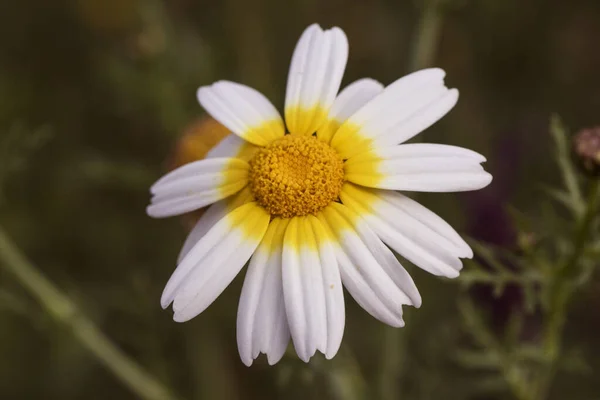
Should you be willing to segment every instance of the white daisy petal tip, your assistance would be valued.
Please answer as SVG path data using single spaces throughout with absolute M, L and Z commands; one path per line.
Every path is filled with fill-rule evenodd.
M 430 67 L 432 68 L 427 68 L 417 71 L 411 75 L 415 77 L 419 76 L 426 80 L 432 81 L 436 80 L 443 81 L 446 76 L 446 73 L 444 69 L 437 67 Z
M 463 258 L 467 259 L 471 259 L 474 257 L 474 253 L 470 246 L 468 246 L 465 242 L 465 246 L 462 248 L 464 252 L 460 257 Z
M 306 28 L 305 29 L 301 35 L 299 42 L 305 37 L 303 36 L 307 36 L 313 33 L 314 31 L 323 32 L 323 30 L 319 23 L 315 23 L 317 22 L 313 23 Z
M 148 205 L 147 207 L 146 205 L 146 210 L 145 210 L 147 215 L 152 218 L 160 218 L 156 212 L 155 214 L 155 210 L 153 206 L 152 208 L 152 205 Z
M 293 53 L 289 69 L 285 100 L 285 120 L 290 133 L 302 135 L 310 135 L 317 131 L 325 122 L 338 92 L 347 62 L 349 45 L 346 35 L 340 28 L 336 27 L 324 30 L 316 23 L 305 29 L 298 42 Z
M 459 270 L 455 270 L 447 269 L 444 274 L 441 274 L 439 275 L 449 279 L 454 279 L 460 276 L 460 272 Z
M 207 99 L 210 95 L 211 86 L 206 85 L 208 86 L 202 86 L 197 89 L 196 94 L 197 99 L 200 104 L 202 105 L 204 101 L 208 100 Z
M 195 315 L 187 315 L 180 313 L 175 312 L 173 316 L 173 321 L 179 323 L 183 323 L 188 321 L 195 317 Z
M 359 152 L 361 147 L 356 145 L 357 141 L 363 143 L 361 148 L 395 145 L 406 141 L 428 128 L 440 119 L 452 109 L 458 100 L 459 94 L 458 89 L 448 89 L 444 83 L 445 71 L 438 68 L 432 68 L 415 72 L 399 79 L 389 85 L 378 95 L 353 114 L 340 128 L 331 142 L 333 147 L 346 159 Z
M 449 88 L 445 96 L 447 100 L 448 108 L 450 110 L 456 105 L 460 96 L 460 91 L 456 88 L 451 88 L 450 90 Z
M 373 92 L 373 95 L 379 94 L 385 88 L 384 84 L 377 80 L 373 78 L 368 77 L 366 78 L 362 78 L 354 82 L 350 85 L 357 85 L 361 90 Z M 347 88 L 351 87 L 349 85 Z
M 265 353 L 260 352 L 259 354 L 254 355 L 251 357 L 241 357 L 241 360 L 243 364 L 247 367 L 251 367 L 252 366 L 254 361 L 262 354 L 266 355 L 268 365 L 273 366 L 277 364 L 283 357 L 284 353 L 278 354 L 274 354 L 270 352 L 265 354 Z
M 252 358 L 241 358 L 242 363 L 247 367 L 251 367 L 253 363 L 254 359 Z
M 490 185 L 493 180 L 493 176 L 488 172 L 486 171 L 482 171 L 477 179 L 477 180 L 478 181 L 473 183 L 473 189 L 469 189 L 472 190 L 477 190 L 482 189 Z
M 400 317 L 399 317 L 393 321 L 389 321 L 385 323 L 388 325 L 394 328 L 403 328 L 405 325 L 405 321 Z
M 172 299 L 167 296 L 163 290 L 163 293 L 160 300 L 160 304 L 162 309 L 165 310 L 169 307 L 172 302 Z
M 270 366 L 272 366 L 276 364 L 282 359 L 285 352 L 285 348 L 284 351 L 279 354 L 268 353 L 266 354 L 267 358 L 267 361 Z
M 422 306 L 422 298 L 419 292 L 417 291 L 416 295 L 411 299 L 413 302 L 412 306 L 418 309 L 419 308 Z

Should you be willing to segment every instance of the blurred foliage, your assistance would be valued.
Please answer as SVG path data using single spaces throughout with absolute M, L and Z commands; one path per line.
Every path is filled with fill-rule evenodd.
M 596 0 L 462 0 L 438 2 L 434 0 L 228 0 L 218 1 L 188 0 L 27 0 L 0 3 L 0 225 L 31 261 L 92 322 L 134 362 L 185 399 L 309 398 L 314 399 L 509 399 L 513 398 L 594 399 L 600 394 L 599 284 L 593 268 L 600 253 L 597 221 L 589 227 L 591 241 L 575 253 L 589 202 L 587 180 L 581 178 L 568 157 L 569 141 L 556 121 L 553 126 L 559 155 L 557 167 L 547 125 L 549 114 L 557 111 L 572 130 L 597 125 L 600 106 L 600 3 Z M 350 39 L 350 57 L 344 84 L 368 75 L 387 84 L 423 64 L 445 68 L 449 86 L 460 88 L 461 100 L 448 116 L 425 133 L 425 140 L 469 147 L 487 156 L 495 182 L 483 191 L 456 195 L 422 195 L 418 199 L 472 238 L 478 259 L 466 266 L 457 285 L 410 268 L 425 303 L 419 310 L 405 310 L 406 327 L 398 331 L 374 321 L 346 296 L 348 317 L 342 350 L 331 362 L 317 356 L 307 365 L 290 353 L 274 368 L 261 359 L 249 370 L 239 361 L 235 344 L 235 314 L 243 273 L 205 313 L 185 325 L 173 323 L 170 313 L 160 309 L 159 298 L 185 235 L 184 220 L 150 220 L 145 214 L 149 185 L 168 168 L 179 137 L 203 113 L 195 99 L 196 87 L 220 79 L 239 80 L 264 92 L 281 110 L 288 64 L 295 41 L 304 27 L 313 22 L 343 27 Z M 136 396 L 80 344 L 67 325 L 56 324 L 15 278 L 0 267 L 0 399 L 130 399 Z
M 515 213 L 515 223 L 521 239 L 515 251 L 511 252 L 472 241 L 477 258 L 458 280 L 466 290 L 478 285 L 492 288 L 493 297 L 500 298 L 510 286 L 520 296 L 511 306 L 510 312 L 500 329 L 490 326 L 475 305 L 472 293 L 467 292 L 459 298 L 459 310 L 465 325 L 465 330 L 473 339 L 475 348 L 460 349 L 457 354 L 458 360 L 467 367 L 497 372 L 484 379 L 483 390 L 510 390 L 519 400 L 547 399 L 557 373 L 563 371 L 574 374 L 592 375 L 593 371 L 577 343 L 563 349 L 563 336 L 569 304 L 575 296 L 590 285 L 598 262 L 597 245 L 600 241 L 600 182 L 593 176 L 591 181 L 582 182 L 575 170 L 567 134 L 558 117 L 553 117 L 550 129 L 557 149 L 556 157 L 563 177 L 563 188 L 547 192 L 554 203 L 543 222 L 536 227 L 525 215 Z M 569 211 L 564 215 L 558 210 L 552 210 L 558 206 Z M 585 202 L 582 193 L 587 189 L 589 193 Z M 506 387 L 500 383 L 504 379 Z
M 4 186 L 4 181 L 10 176 L 17 175 L 26 167 L 28 158 L 34 155 L 36 150 L 40 149 L 50 138 L 50 130 L 46 127 L 41 127 L 31 131 L 21 124 L 15 123 L 9 127 L 7 131 L 0 138 L 0 160 L 3 160 L 0 164 L 0 203 L 2 202 L 3 196 L 2 189 Z

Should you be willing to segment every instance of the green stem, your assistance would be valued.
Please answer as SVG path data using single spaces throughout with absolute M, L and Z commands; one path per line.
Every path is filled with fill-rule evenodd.
M 543 331 L 543 346 L 547 361 L 542 371 L 538 382 L 536 399 L 541 400 L 545 399 L 556 372 L 556 365 L 561 353 L 561 342 L 566 318 L 567 306 L 574 289 L 572 280 L 579 272 L 578 264 L 581 256 L 584 252 L 590 231 L 598 211 L 600 200 L 600 181 L 594 179 L 589 189 L 588 199 L 585 213 L 579 224 L 573 249 L 569 257 L 555 272 L 550 283 L 547 298 L 547 309 L 548 313 Z
M 424 68 L 433 66 L 441 31 L 443 17 L 440 7 L 442 0 L 425 0 L 424 9 L 419 20 L 416 35 L 415 43 L 410 57 L 409 70 L 412 72 Z
M 0 226 L 0 264 L 13 274 L 17 279 L 39 302 L 50 316 L 70 330 L 74 337 L 86 348 L 108 369 L 124 384 L 141 398 L 147 400 L 175 400 L 176 398 L 169 390 L 157 381 L 120 350 L 77 308 L 75 304 L 34 267 L 12 242 Z

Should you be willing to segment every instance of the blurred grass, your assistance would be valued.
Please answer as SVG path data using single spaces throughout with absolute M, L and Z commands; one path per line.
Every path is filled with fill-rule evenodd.
M 149 183 L 162 174 L 179 134 L 203 112 L 194 99 L 196 87 L 220 79 L 239 80 L 264 92 L 281 109 L 288 64 L 297 36 L 311 22 L 343 27 L 350 40 L 350 58 L 344 84 L 368 75 L 386 84 L 415 68 L 409 62 L 417 42 L 423 2 L 415 0 L 292 0 L 162 1 L 156 0 L 26 0 L 0 4 L 0 143 L 19 129 L 19 144 L 0 158 L 0 171 L 19 160 L 2 179 L 0 223 L 29 258 L 96 323 L 119 348 L 185 399 L 240 398 L 379 398 L 383 338 L 392 331 L 364 313 L 346 296 L 348 313 L 344 347 L 334 361 L 316 360 L 307 366 L 290 355 L 274 368 L 260 360 L 249 370 L 240 363 L 235 345 L 235 316 L 242 276 L 201 316 L 186 324 L 175 324 L 157 303 L 185 234 L 181 220 L 151 220 L 144 214 Z M 600 101 L 600 4 L 595 0 L 460 0 L 444 2 L 438 26 L 439 41 L 434 64 L 447 70 L 447 83 L 461 90 L 461 101 L 447 117 L 426 132 L 427 141 L 466 146 L 486 155 L 495 182 L 483 192 L 454 195 L 423 195 L 419 199 L 462 231 L 502 247 L 515 246 L 514 228 L 505 209 L 509 202 L 538 220 L 544 218 L 539 205 L 540 187 L 560 181 L 547 133 L 548 115 L 557 111 L 572 129 L 599 124 Z M 13 278 L 0 270 L 0 397 L 10 399 L 128 399 L 134 396 L 62 330 L 51 323 L 33 300 Z M 405 311 L 407 327 L 393 333 L 398 339 L 393 384 L 396 399 L 505 399 L 508 393 L 488 390 L 498 384 L 456 363 L 453 349 L 465 341 L 455 300 L 459 290 L 455 285 L 412 268 L 411 272 L 424 298 L 422 309 Z M 600 360 L 597 332 L 599 326 L 597 289 L 580 295 L 566 329 L 567 342 Z M 600 393 L 596 374 L 559 373 L 549 398 L 590 399 Z M 483 297 L 477 301 L 494 316 L 504 313 L 503 303 Z M 31 147 L 27 144 L 40 128 L 50 133 L 49 139 Z

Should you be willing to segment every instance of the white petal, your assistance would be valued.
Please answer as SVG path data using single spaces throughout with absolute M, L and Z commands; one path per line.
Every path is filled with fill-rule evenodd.
M 387 274 L 406 297 L 403 304 L 413 305 L 417 308 L 421 306 L 422 300 L 413 280 L 392 252 L 370 228 L 365 221 L 360 220 L 356 223 L 355 228 L 363 242 Z
M 392 191 L 362 188 L 351 184 L 345 184 L 340 197 L 343 203 L 365 219 L 369 225 L 384 242 L 401 255 L 416 265 L 431 273 L 452 278 L 457 277 L 462 266 L 459 257 L 472 257 L 472 250 L 449 225 L 438 216 L 407 197 Z
M 241 190 L 246 185 L 249 166 L 247 162 L 233 158 L 214 158 L 212 159 L 202 160 L 187 164 L 167 174 L 157 181 L 151 188 L 151 192 L 154 196 L 151 200 L 151 205 L 147 207 L 148 215 L 158 218 L 177 215 L 198 209 L 234 194 Z
M 312 134 L 323 124 L 338 92 L 345 68 L 348 55 L 348 44 L 347 39 L 343 31 L 337 27 L 324 31 L 316 23 L 306 29 L 300 38 L 293 54 L 288 76 L 285 104 L 285 111 L 286 123 L 290 132 L 297 134 Z
M 374 284 L 366 280 L 357 264 L 355 260 L 351 259 L 342 249 L 337 249 L 336 254 L 343 284 L 350 294 L 359 305 L 373 317 L 386 324 L 395 327 L 403 327 L 405 323 L 402 318 L 402 308 L 390 309 L 380 297 L 379 288 Z
M 329 143 L 337 130 L 350 116 L 377 95 L 383 91 L 383 85 L 375 80 L 369 78 L 365 78 L 356 81 L 345 87 L 336 98 L 330 111 L 328 119 L 324 125 L 318 130 L 317 135 L 319 139 Z
M 403 325 L 401 305 L 405 304 L 409 305 L 420 306 L 421 298 L 411 278 L 391 252 L 369 228 L 365 222 L 356 214 L 343 205 L 337 203 L 333 203 L 320 214 L 319 218 L 337 238 L 339 243 L 336 253 L 343 282 L 350 293 L 363 308 L 376 318 L 390 325 L 398 327 Z
M 221 196 L 217 190 L 212 190 L 203 194 L 205 195 L 188 196 L 171 199 L 158 200 L 147 207 L 146 211 L 148 215 L 154 218 L 162 218 L 184 214 L 204 207 L 218 200 Z
M 352 115 L 340 129 L 333 138 L 331 144 L 344 158 L 348 158 L 367 147 L 379 144 L 386 145 L 393 145 L 406 141 L 438 120 L 454 106 L 458 97 L 458 93 L 455 89 L 449 90 L 444 86 L 443 79 L 446 73 L 440 69 L 426 69 L 401 78 L 384 89 L 384 91 Z
M 177 262 L 179 264 L 195 244 L 221 219 L 227 214 L 229 210 L 227 206 L 227 199 L 224 199 L 217 202 L 208 207 L 206 210 L 189 233 L 179 254 Z
M 283 296 L 282 269 L 282 251 L 284 231 L 287 226 L 287 220 L 276 218 L 271 223 L 260 245 L 251 259 L 245 279 L 239 303 L 237 322 L 237 339 L 240 356 L 245 365 L 250 366 L 259 353 L 266 354 L 270 365 L 277 363 L 283 355 L 289 342 L 290 337 Z
M 259 92 L 247 86 L 227 81 L 219 81 L 209 86 L 199 87 L 197 94 L 198 100 L 208 113 L 214 118 L 244 140 L 259 146 L 264 146 L 274 140 L 283 136 L 285 132 L 283 122 L 276 108 Z
M 409 215 L 454 244 L 460 251 L 456 254 L 462 258 L 473 258 L 473 252 L 469 246 L 453 228 L 444 220 L 436 214 L 417 202 L 409 198 L 398 193 L 386 191 L 386 196 L 390 196 L 390 202 L 395 206 L 403 209 Z
M 324 303 L 322 275 L 315 273 L 321 268 L 318 256 L 311 248 L 302 247 L 302 239 L 314 241 L 314 237 L 307 237 L 302 228 L 300 221 L 303 217 L 294 217 L 290 221 L 285 233 L 283 253 L 283 281 L 285 305 L 291 334 L 296 352 L 303 361 L 308 362 L 318 348 L 323 351 L 326 345 L 324 341 L 326 337 L 326 320 L 325 311 L 323 307 Z M 310 243 L 314 247 L 316 243 Z
M 355 123 L 362 124 L 368 123 L 376 120 L 376 115 L 381 107 L 392 108 L 393 103 L 396 103 L 394 108 L 401 109 L 401 106 L 410 105 L 410 95 L 418 93 L 423 94 L 422 89 L 426 88 L 431 90 L 438 87 L 443 86 L 443 80 L 445 76 L 445 72 L 441 69 L 437 68 L 431 68 L 415 72 L 398 79 L 394 82 L 386 87 L 384 91 L 374 101 L 369 103 L 360 109 L 352 118 Z M 380 134 L 373 131 L 372 136 L 377 136 Z
M 166 174 L 159 179 L 151 186 L 150 190 L 152 194 L 156 194 L 158 190 L 165 185 L 184 178 L 196 177 L 206 175 L 212 175 L 221 173 L 228 166 L 230 161 L 236 159 L 226 158 L 217 158 L 219 159 L 205 160 L 199 160 L 184 165 Z M 239 164 L 235 160 L 234 163 Z M 244 162 L 239 165 L 242 166 Z
M 270 218 L 267 212 L 255 203 L 248 203 L 234 210 L 213 226 L 201 240 L 197 242 L 178 266 L 164 289 L 160 304 L 165 308 L 174 301 L 174 320 L 181 322 L 189 320 L 203 311 L 224 290 L 250 257 L 265 233 Z
M 287 227 L 284 242 L 282 261 L 284 296 L 287 317 L 291 334 L 294 339 L 294 346 L 298 356 L 307 363 L 311 356 L 308 346 L 312 339 L 308 338 L 311 333 L 307 320 L 309 316 L 304 303 L 304 297 L 302 281 L 302 268 L 300 256 L 295 247 L 298 246 L 297 219 L 292 219 Z
M 427 143 L 413 143 L 401 145 L 378 147 L 369 151 L 365 151 L 357 154 L 349 159 L 351 163 L 369 159 L 369 153 L 374 154 L 384 159 L 400 158 L 404 159 L 411 158 L 442 157 L 458 159 L 467 159 L 477 163 L 485 162 L 486 158 L 482 155 L 472 150 L 456 146 Z
M 376 146 L 393 145 L 402 143 L 412 138 L 427 129 L 447 114 L 456 104 L 459 97 L 459 93 L 457 89 L 449 89 L 451 90 L 442 91 L 435 99 L 412 114 L 400 123 L 396 125 L 385 134 L 376 139 Z
M 449 192 L 475 190 L 480 189 L 488 185 L 492 179 L 491 175 L 483 170 L 480 163 L 486 161 L 484 157 L 469 150 L 451 146 L 428 144 L 408 144 L 395 146 L 380 147 L 363 152 L 348 159 L 345 165 L 345 180 L 364 186 L 383 189 L 396 190 L 438 192 Z
M 212 158 L 233 157 L 241 159 L 245 161 L 249 161 L 254 153 L 260 148 L 242 139 L 235 134 L 230 134 L 224 138 L 214 147 L 208 152 L 205 158 Z
M 315 237 L 318 249 L 323 283 L 323 287 L 325 302 L 324 306 L 326 311 L 327 325 L 327 333 L 326 346 L 325 350 L 321 350 L 325 355 L 327 359 L 333 358 L 337 353 L 341 344 L 345 325 L 345 308 L 341 278 L 334 249 L 333 239 L 319 220 L 313 216 L 306 217 L 311 224 L 313 233 Z
M 442 172 L 436 172 L 409 174 L 406 175 L 402 174 L 387 180 L 377 187 L 393 190 L 418 191 L 425 192 L 457 192 L 478 190 L 487 186 L 492 182 L 492 175 L 482 170 L 478 170 L 474 169 L 470 171 Z
M 209 206 L 199 219 L 194 227 L 189 233 L 186 239 L 178 257 L 177 262 L 179 264 L 195 244 L 220 220 L 236 208 L 249 202 L 254 201 L 254 197 L 247 186 L 237 194 L 226 199 L 221 200 Z
M 283 260 L 283 277 L 285 305 L 295 349 L 301 359 L 307 362 L 318 349 L 329 359 L 336 354 L 341 342 L 345 320 L 344 311 L 343 294 L 340 277 L 330 240 L 323 226 L 314 216 L 292 218 L 286 230 L 284 241 Z

